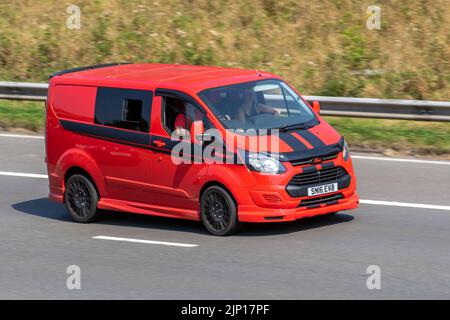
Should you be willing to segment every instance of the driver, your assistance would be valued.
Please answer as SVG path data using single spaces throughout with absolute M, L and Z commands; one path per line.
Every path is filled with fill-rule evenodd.
M 271 114 L 275 116 L 281 115 L 280 114 L 279 110 L 261 103 L 257 102 L 256 93 L 251 89 L 247 90 L 244 90 L 243 95 L 243 102 L 241 106 L 238 110 L 236 114 L 236 119 L 241 121 L 244 123 L 248 122 L 249 118 L 251 118 L 257 115 L 264 114 Z

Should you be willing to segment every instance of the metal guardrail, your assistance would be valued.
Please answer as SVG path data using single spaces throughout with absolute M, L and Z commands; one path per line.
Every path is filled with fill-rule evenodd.
M 36 83 L 14 82 L 0 82 L 0 99 L 20 100 L 37 101 L 45 101 L 47 97 L 48 84 L 42 83 Z
M 414 100 L 383 99 L 365 98 L 334 97 L 314 96 L 305 96 L 304 98 L 309 101 L 316 100 L 320 102 L 321 108 L 321 115 L 351 117 L 390 119 L 416 120 L 427 121 L 439 121 L 450 122 L 450 102 L 438 101 Z
M 388 119 L 395 119 L 450 122 L 450 102 L 438 101 L 408 100 L 386 99 L 360 98 L 338 97 L 314 96 L 303 96 L 308 101 L 318 100 L 321 106 L 321 114 L 329 116 L 369 118 Z M 48 85 L 40 83 L 6 82 L 0 82 L 0 99 L 24 100 L 35 101 L 46 101 Z

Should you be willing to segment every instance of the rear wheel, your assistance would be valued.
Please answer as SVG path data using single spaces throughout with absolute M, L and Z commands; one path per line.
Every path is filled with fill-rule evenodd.
M 201 218 L 204 225 L 211 234 L 218 236 L 224 236 L 229 235 L 237 231 L 240 225 L 237 216 L 237 208 L 233 199 L 228 192 L 221 187 L 217 186 L 211 186 L 204 191 L 201 198 Z
M 66 185 L 64 198 L 66 207 L 74 221 L 82 223 L 86 223 L 94 221 L 98 216 L 97 204 L 99 199 L 97 192 L 92 182 L 86 177 L 80 174 L 75 174 L 70 177 L 67 182 Z

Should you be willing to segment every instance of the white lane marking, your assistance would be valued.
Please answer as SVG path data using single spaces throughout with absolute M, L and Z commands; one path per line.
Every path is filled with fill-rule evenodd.
M 0 175 L 7 176 L 23 177 L 34 178 L 39 178 L 46 179 L 49 177 L 46 175 L 42 174 L 24 173 L 14 172 L 10 172 L 0 171 Z
M 362 200 L 361 198 L 360 203 L 365 204 L 375 205 L 394 206 L 402 207 L 419 208 L 437 210 L 445 210 L 450 211 L 450 206 L 436 205 L 426 204 L 410 203 L 402 202 L 390 201 L 368 200 Z
M 34 135 L 30 135 L 12 134 L 0 134 L 0 137 L 20 138 L 38 139 L 44 139 L 44 136 Z
M 95 239 L 110 240 L 115 241 L 119 241 L 130 242 L 139 243 L 152 244 L 170 246 L 183 247 L 187 248 L 196 247 L 199 245 L 193 244 L 182 243 L 166 242 L 161 241 L 145 240 L 141 239 L 125 238 L 116 237 L 104 236 L 96 236 L 91 238 Z
M 423 160 L 408 158 L 395 158 L 383 157 L 365 156 L 351 155 L 352 159 L 358 159 L 371 160 L 384 161 L 403 162 L 416 163 L 429 164 L 446 165 L 450 165 L 450 161 L 443 161 L 427 160 Z

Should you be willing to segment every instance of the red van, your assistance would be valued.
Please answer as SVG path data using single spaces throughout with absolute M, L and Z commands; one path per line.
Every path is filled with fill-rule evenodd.
M 346 141 L 319 114 L 319 105 L 315 102 L 311 106 L 290 86 L 279 77 L 270 73 L 251 70 L 199 66 L 152 64 L 109 64 L 65 70 L 50 76 L 46 115 L 46 159 L 49 178 L 50 198 L 65 205 L 74 221 L 85 223 L 95 220 L 103 209 L 202 221 L 208 231 L 215 235 L 227 235 L 236 231 L 241 222 L 283 222 L 357 208 L 359 200 L 356 190 L 356 180 Z M 214 149 L 208 156 L 227 161 L 208 161 L 207 149 L 219 142 L 223 149 Z M 180 147 L 200 151 L 192 154 L 182 150 L 174 155 Z

